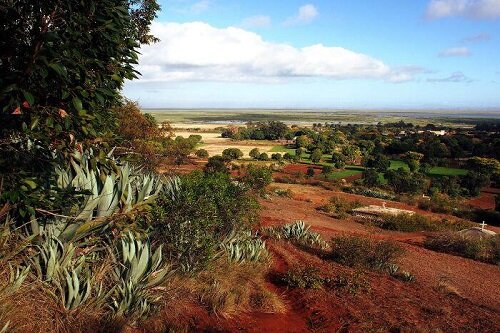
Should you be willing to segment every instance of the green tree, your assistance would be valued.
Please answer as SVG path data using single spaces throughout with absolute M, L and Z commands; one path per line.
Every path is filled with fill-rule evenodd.
M 208 158 L 209 156 L 209 154 L 207 150 L 203 149 L 198 149 L 200 150 L 197 150 L 195 154 L 196 154 L 197 157 L 202 158 Z
M 269 159 L 269 157 L 267 153 L 261 153 L 259 157 L 259 160 L 264 161 L 268 161 Z
M 230 160 L 234 160 L 238 159 L 243 156 L 243 154 L 241 150 L 237 148 L 227 148 L 222 152 L 222 156 L 227 159 Z
M 306 175 L 309 177 L 314 177 L 315 173 L 315 171 L 313 167 L 309 167 L 306 172 Z
M 255 159 L 258 159 L 260 155 L 260 152 L 258 148 L 254 148 L 249 152 L 249 156 Z
M 390 161 L 385 155 L 381 154 L 378 154 L 372 157 L 369 157 L 365 164 L 368 168 L 373 168 L 379 172 L 386 172 L 390 167 L 391 163 Z
M 266 186 L 270 184 L 273 180 L 272 175 L 272 170 L 267 167 L 260 167 L 250 164 L 247 169 L 247 171 L 245 175 L 242 179 L 244 183 L 248 184 L 251 188 L 255 190 L 260 191 L 264 190 Z
M 368 168 L 363 171 L 363 183 L 365 186 L 374 187 L 378 186 L 382 183 L 380 183 L 379 174 L 376 170 L 371 168 Z
M 310 158 L 313 163 L 319 163 L 321 161 L 323 154 L 321 150 L 319 149 L 315 149 L 312 153 Z
M 336 169 L 342 169 L 345 167 L 346 163 L 346 159 L 344 155 L 342 153 L 338 152 L 334 152 L 332 155 L 332 163 Z
M 205 166 L 204 170 L 206 174 L 221 173 L 228 173 L 229 171 L 226 162 L 227 160 L 223 157 L 219 155 L 217 155 L 209 158 L 207 163 Z
M 299 147 L 299 149 L 298 147 L 295 151 L 295 155 L 298 159 L 300 161 L 304 152 L 304 149 Z

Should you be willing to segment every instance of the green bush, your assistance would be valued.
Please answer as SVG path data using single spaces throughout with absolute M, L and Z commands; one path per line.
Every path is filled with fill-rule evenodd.
M 228 149 L 224 149 L 221 156 L 228 160 L 234 160 L 238 159 L 243 156 L 243 152 L 240 149 L 236 148 L 226 148 Z
M 440 220 L 441 221 L 431 219 L 418 214 L 402 214 L 398 215 L 385 215 L 380 218 L 372 221 L 375 225 L 383 229 L 407 232 L 422 231 L 461 230 L 473 226 L 472 223 L 464 221 L 452 221 L 444 219 Z
M 268 161 L 269 159 L 269 157 L 267 153 L 262 153 L 260 154 L 258 159 L 262 161 Z
M 272 170 L 267 167 L 261 167 L 250 164 L 247 169 L 246 174 L 242 177 L 242 181 L 254 190 L 259 191 L 264 190 L 266 186 L 270 184 L 273 180 L 272 175 Z
M 208 158 L 209 156 L 209 154 L 207 150 L 203 149 L 200 149 L 195 152 L 195 153 L 197 157 L 202 158 Z
M 254 196 L 247 191 L 246 187 L 232 181 L 228 175 L 220 173 L 212 174 L 195 173 L 182 177 L 176 186 L 165 187 L 158 200 L 157 205 L 153 210 L 153 234 L 155 239 L 165 244 L 164 250 L 168 253 L 170 258 L 185 271 L 197 270 L 207 266 L 216 253 L 220 242 L 233 233 L 247 229 L 257 221 L 257 212 L 258 204 Z
M 476 260 L 499 265 L 500 263 L 500 236 L 476 238 L 464 236 L 459 233 L 446 233 L 428 237 L 427 237 L 424 243 L 424 246 L 429 249 L 440 252 L 448 253 Z
M 314 177 L 315 173 L 315 171 L 313 167 L 309 167 L 306 172 L 306 176 L 310 177 Z
M 249 156 L 255 159 L 259 159 L 260 154 L 261 154 L 258 148 L 254 148 L 249 152 Z
M 209 158 L 207 163 L 204 168 L 204 170 L 206 174 L 222 173 L 228 173 L 229 171 L 228 167 L 227 166 L 227 160 L 223 157 L 219 155 L 217 155 Z
M 358 236 L 340 236 L 332 238 L 331 243 L 332 250 L 330 255 L 331 259 L 341 264 L 353 267 L 376 269 L 383 269 L 394 263 L 404 252 L 402 248 L 392 242 L 386 241 L 382 241 L 365 238 Z

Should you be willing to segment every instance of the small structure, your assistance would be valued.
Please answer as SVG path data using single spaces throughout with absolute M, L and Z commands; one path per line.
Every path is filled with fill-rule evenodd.
M 354 209 L 353 210 L 353 216 L 362 218 L 371 219 L 376 219 L 380 218 L 385 215 L 391 215 L 396 216 L 405 214 L 408 215 L 414 215 L 416 212 L 408 210 L 387 207 L 384 201 L 381 206 L 375 205 L 371 205 Z
M 486 225 L 484 221 L 483 222 L 480 227 L 474 227 L 466 229 L 459 231 L 460 234 L 467 237 L 475 238 L 479 238 L 492 237 L 496 235 L 496 232 L 489 230 L 485 229 Z

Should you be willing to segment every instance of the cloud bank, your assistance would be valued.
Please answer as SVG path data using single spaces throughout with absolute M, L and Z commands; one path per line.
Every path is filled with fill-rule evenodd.
M 426 16 L 430 19 L 436 19 L 448 17 L 465 17 L 471 19 L 493 19 L 500 18 L 500 0 L 431 0 L 427 7 Z
M 264 82 L 283 82 L 287 79 L 296 78 L 318 77 L 334 79 L 376 79 L 399 83 L 413 80 L 413 76 L 417 73 L 414 67 L 402 67 L 393 69 L 382 61 L 365 54 L 355 52 L 342 47 L 317 44 L 301 48 L 297 48 L 288 44 L 267 42 L 258 34 L 234 27 L 218 28 L 202 22 L 190 23 L 153 23 L 151 32 L 161 40 L 158 44 L 142 46 L 138 69 L 142 73 L 141 82 L 205 81 Z

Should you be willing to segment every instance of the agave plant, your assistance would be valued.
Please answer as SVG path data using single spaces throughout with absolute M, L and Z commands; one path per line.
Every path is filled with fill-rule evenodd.
M 79 192 L 86 193 L 83 206 L 77 210 L 75 218 L 58 217 L 49 222 L 45 228 L 49 228 L 58 238 L 66 242 L 77 241 L 89 236 L 98 230 L 104 230 L 108 225 L 106 218 L 116 213 L 126 213 L 142 205 L 151 204 L 159 193 L 165 181 L 169 188 L 174 188 L 176 183 L 175 179 L 162 181 L 159 177 L 143 173 L 127 164 L 119 165 L 112 159 L 111 152 L 108 156 L 112 168 L 99 167 L 92 163 L 93 151 L 89 149 L 86 153 L 74 152 L 70 167 L 64 169 L 56 168 L 57 186 L 61 189 L 72 188 Z M 32 227 L 35 234 L 41 233 L 36 222 Z
M 161 296 L 157 288 L 162 284 L 172 275 L 173 271 L 170 266 L 165 264 L 162 258 L 161 246 L 152 254 L 149 242 L 143 242 L 135 237 L 131 232 L 120 240 L 118 258 L 115 258 L 116 262 L 116 266 L 114 272 L 114 276 L 117 286 L 113 294 L 111 306 L 116 317 L 126 317 L 133 321 L 137 320 L 151 312 L 153 304 L 158 301 Z
M 254 236 L 250 230 L 245 232 L 233 233 L 229 236 L 221 243 L 220 247 L 224 251 L 231 262 L 240 263 L 248 261 L 253 262 L 260 260 L 267 252 L 265 245 L 265 241 L 263 241 L 255 235 Z
M 319 247 L 323 249 L 327 247 L 327 243 L 322 239 L 321 235 L 315 232 L 309 230 L 310 226 L 305 224 L 303 221 L 297 221 L 294 223 L 288 224 L 278 227 L 268 227 L 261 230 L 263 234 L 264 234 L 271 238 L 278 239 L 283 239 L 297 242 L 304 245 L 311 246 Z

